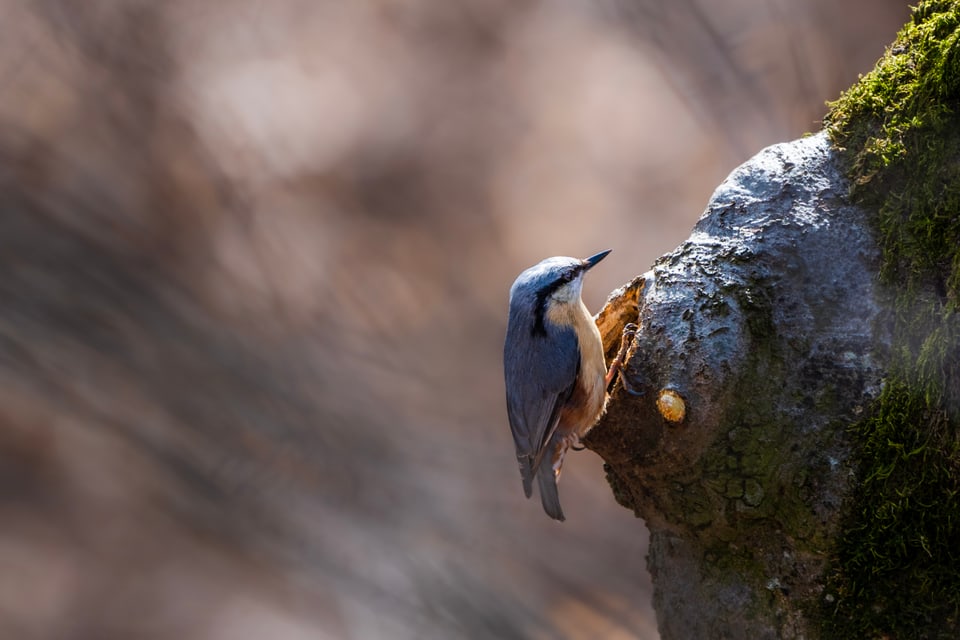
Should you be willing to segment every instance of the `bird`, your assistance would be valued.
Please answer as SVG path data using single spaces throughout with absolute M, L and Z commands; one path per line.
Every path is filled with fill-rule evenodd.
M 550 257 L 523 271 L 510 288 L 508 323 L 504 345 L 504 367 L 507 413 L 515 445 L 525 496 L 531 498 L 533 482 L 537 478 L 542 507 L 548 516 L 559 521 L 566 520 L 559 501 L 557 483 L 565 454 L 569 448 L 578 446 L 580 441 L 598 420 L 605 408 L 607 387 L 615 374 L 614 367 L 608 372 L 600 333 L 581 296 L 584 275 L 612 251 L 606 250 L 587 258 Z M 622 362 L 625 347 L 614 362 Z

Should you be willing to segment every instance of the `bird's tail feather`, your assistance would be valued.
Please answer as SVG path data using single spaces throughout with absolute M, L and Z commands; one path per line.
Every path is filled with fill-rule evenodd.
M 547 467 L 539 469 L 538 479 L 541 501 L 545 512 L 552 518 L 559 521 L 566 520 L 561 507 L 558 493 L 557 478 L 552 468 Z
M 527 499 L 529 499 L 532 494 L 532 485 L 534 473 L 530 457 L 528 456 L 521 456 L 518 457 L 524 492 Z

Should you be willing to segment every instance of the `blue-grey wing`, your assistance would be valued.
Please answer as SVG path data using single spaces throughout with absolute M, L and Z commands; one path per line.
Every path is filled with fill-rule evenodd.
M 556 429 L 560 411 L 573 390 L 579 365 L 579 344 L 573 328 L 549 326 L 542 332 L 534 331 L 533 318 L 522 310 L 511 310 L 504 350 L 504 363 L 508 416 L 523 477 L 525 494 L 529 497 L 537 467 Z

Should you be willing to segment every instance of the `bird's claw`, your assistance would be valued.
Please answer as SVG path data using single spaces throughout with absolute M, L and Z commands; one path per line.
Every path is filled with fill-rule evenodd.
M 629 380 L 627 376 L 621 374 L 619 378 L 622 386 L 629 394 L 637 397 L 641 397 L 646 395 L 646 391 L 644 390 L 633 387 Z
M 621 343 L 617 355 L 611 363 L 606 378 L 606 387 L 608 390 L 619 372 L 622 374 L 622 368 L 625 362 L 627 353 L 634 338 L 639 330 L 638 324 L 633 323 L 627 323 L 624 327 L 621 338 Z M 620 375 L 621 381 L 625 381 L 625 376 Z M 624 384 L 625 389 L 628 385 Z

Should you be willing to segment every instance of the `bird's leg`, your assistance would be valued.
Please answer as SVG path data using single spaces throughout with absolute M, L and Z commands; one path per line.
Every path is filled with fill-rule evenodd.
M 620 348 L 617 355 L 611 363 L 605 378 L 605 388 L 609 390 L 611 384 L 623 367 L 626 356 L 633 339 L 638 331 L 638 326 L 633 323 L 629 323 L 624 326 L 622 335 Z
M 574 445 L 574 442 L 579 442 L 579 438 L 574 434 L 561 437 L 555 448 L 551 460 L 551 469 L 557 479 L 559 479 L 562 470 L 563 460 L 568 449 L 573 448 L 574 450 L 582 450 L 583 446 L 579 449 Z

